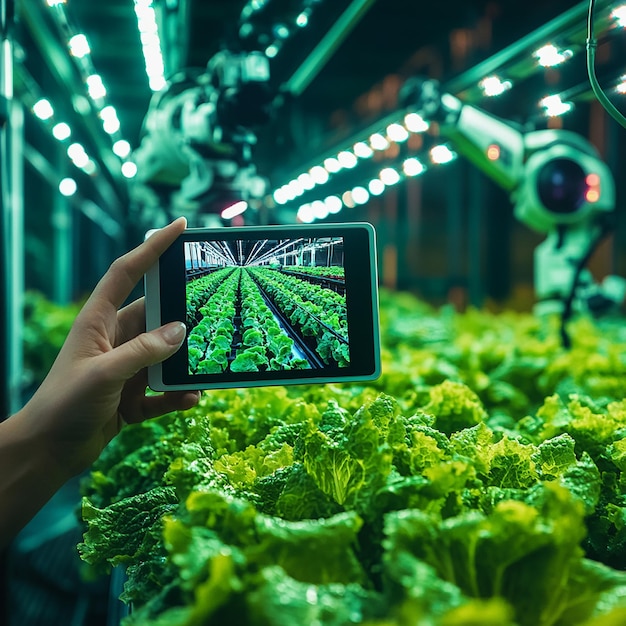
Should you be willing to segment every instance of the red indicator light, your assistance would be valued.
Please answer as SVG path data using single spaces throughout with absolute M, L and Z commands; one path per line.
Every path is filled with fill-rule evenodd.
M 585 181 L 588 187 L 585 196 L 586 201 L 590 203 L 596 203 L 600 198 L 600 178 L 598 174 L 594 173 L 589 173 L 586 177 Z
M 487 149 L 487 158 L 492 161 L 498 160 L 500 156 L 500 147 L 496 144 L 491 144 Z

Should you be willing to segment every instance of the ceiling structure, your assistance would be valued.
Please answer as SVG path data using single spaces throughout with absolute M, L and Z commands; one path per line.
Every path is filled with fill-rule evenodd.
M 332 143 L 387 113 L 385 82 L 395 75 L 395 84 L 416 71 L 451 80 L 572 8 L 571 0 L 538 0 L 528 3 L 487 0 L 448 0 L 444 3 L 422 3 L 411 0 L 257 0 L 256 5 L 265 7 L 250 18 L 253 34 L 247 39 L 266 44 L 275 38 L 267 33 L 307 6 L 310 10 L 309 25 L 288 37 L 277 55 L 270 60 L 272 90 L 281 95 L 271 123 L 259 131 L 258 164 L 264 175 L 277 177 L 327 149 Z M 66 31 L 83 32 L 88 37 L 94 66 L 106 85 L 108 102 L 116 108 L 121 125 L 120 133 L 136 149 L 151 97 L 132 0 L 109 0 L 97 3 L 68 0 L 63 9 L 69 23 L 59 24 L 52 14 L 51 0 L 17 0 L 18 38 L 24 63 L 16 63 L 18 94 L 30 94 L 31 100 L 44 93 L 58 100 L 61 114 L 73 119 L 103 171 L 103 177 L 91 176 L 91 182 L 100 188 L 99 197 L 110 206 L 125 203 L 125 180 L 119 175 L 119 161 L 110 151 L 111 138 L 101 131 L 97 114 L 84 95 L 85 87 L 67 51 Z M 185 68 L 203 68 L 222 47 L 236 44 L 243 9 L 249 2 L 229 0 L 153 0 L 160 17 L 160 32 L 167 74 Z M 47 147 L 36 148 L 46 156 Z

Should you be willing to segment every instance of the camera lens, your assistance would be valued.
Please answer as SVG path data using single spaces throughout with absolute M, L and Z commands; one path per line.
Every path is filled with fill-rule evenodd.
M 546 209 L 551 212 L 561 214 L 567 214 L 576 212 L 584 204 L 587 188 L 585 172 L 577 162 L 566 158 L 559 158 L 546 163 L 539 172 L 537 179 L 537 187 L 539 198 Z

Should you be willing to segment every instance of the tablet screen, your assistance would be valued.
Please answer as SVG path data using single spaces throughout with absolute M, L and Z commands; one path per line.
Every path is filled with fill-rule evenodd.
M 187 337 L 180 351 L 162 365 L 163 383 L 172 385 L 229 386 L 252 384 L 358 379 L 377 376 L 379 368 L 377 286 L 373 230 L 370 225 L 343 225 L 276 227 L 237 229 L 187 230 L 160 259 L 158 280 L 160 323 L 180 319 L 186 321 Z

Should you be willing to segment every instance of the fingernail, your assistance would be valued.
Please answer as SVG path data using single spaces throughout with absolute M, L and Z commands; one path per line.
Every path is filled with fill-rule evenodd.
M 162 336 L 167 343 L 171 345 L 180 345 L 184 339 L 186 334 L 186 326 L 181 322 L 173 322 L 164 326 L 161 330 Z
M 179 217 L 175 219 L 170 223 L 173 224 L 174 224 L 182 220 L 184 220 L 185 224 L 185 228 L 187 224 L 186 216 L 179 216 Z

